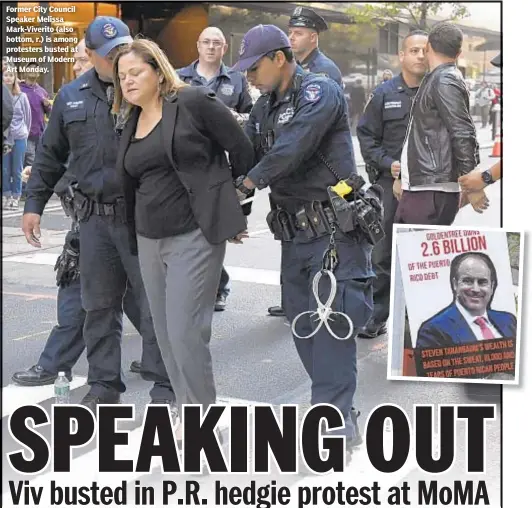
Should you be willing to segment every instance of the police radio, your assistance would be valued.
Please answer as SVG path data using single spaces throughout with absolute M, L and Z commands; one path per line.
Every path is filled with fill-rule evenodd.
M 355 230 L 357 226 L 363 231 L 369 243 L 376 246 L 385 236 L 382 224 L 384 213 L 382 202 L 383 190 L 381 186 L 367 184 L 362 176 L 355 175 L 344 180 L 340 180 L 335 186 L 329 186 L 327 190 L 330 202 L 338 225 L 343 232 L 348 233 Z

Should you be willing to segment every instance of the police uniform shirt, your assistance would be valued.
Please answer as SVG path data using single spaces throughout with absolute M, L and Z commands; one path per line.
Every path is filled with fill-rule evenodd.
M 243 74 L 229 69 L 222 62 L 218 74 L 209 80 L 198 74 L 197 69 L 199 61 L 197 60 L 192 64 L 177 71 L 178 75 L 184 82 L 194 86 L 205 86 L 211 89 L 224 104 L 238 113 L 249 113 L 254 105 L 249 92 L 247 81 Z
M 331 167 L 343 178 L 356 171 L 351 134 L 349 130 L 346 100 L 340 87 L 332 80 L 306 72 L 298 66 L 291 86 L 280 98 L 275 93 L 261 96 L 255 104 L 245 128 L 254 145 L 257 158 L 260 162 L 247 174 L 260 190 L 270 185 L 272 196 L 278 204 L 293 213 L 303 203 L 315 200 L 325 202 L 328 198 L 326 187 L 337 183 L 337 179 L 318 155 L 317 149 Z
M 92 200 L 101 203 L 116 203 L 117 199 L 123 196 L 122 188 L 116 168 L 116 157 L 119 138 L 115 130 L 114 120 L 106 92 L 107 85 L 98 78 L 95 70 L 91 69 L 78 78 L 62 87 L 54 101 L 48 124 L 38 148 L 32 170 L 32 176 L 27 185 L 27 200 L 24 211 L 42 214 L 45 204 L 53 194 L 55 186 L 65 171 L 68 160 L 69 170 L 75 178 L 82 193 Z
M 405 141 L 412 104 L 418 88 L 411 88 L 407 86 L 401 74 L 379 85 L 370 96 L 357 127 L 357 134 L 363 158 L 367 164 L 380 170 L 383 176 L 391 176 L 391 165 L 396 161 L 400 161 L 402 148 Z
M 325 55 L 316 47 L 300 64 L 303 69 L 309 72 L 329 77 L 335 81 L 341 86 L 343 86 L 342 76 L 341 72 L 333 60 L 332 60 Z

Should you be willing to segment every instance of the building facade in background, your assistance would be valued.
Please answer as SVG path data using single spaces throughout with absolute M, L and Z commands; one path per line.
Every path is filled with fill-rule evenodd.
M 24 13 L 18 13 L 19 23 L 5 23 L 7 6 L 39 6 L 70 7 L 75 5 L 75 12 L 55 15 L 65 17 L 63 25 L 72 30 L 67 33 L 54 33 L 54 39 L 49 45 L 71 47 L 76 45 L 65 41 L 69 37 L 82 38 L 86 28 L 95 16 L 102 15 L 119 17 L 127 23 L 133 35 L 140 34 L 157 42 L 165 51 L 175 68 L 185 66 L 197 57 L 196 41 L 198 36 L 206 26 L 213 25 L 220 27 L 226 35 L 229 48 L 224 61 L 229 66 L 236 61 L 242 37 L 251 27 L 260 23 L 275 24 L 286 30 L 290 15 L 298 2 L 157 2 L 146 0 L 135 2 L 3 2 L 3 41 L 15 35 L 35 38 L 35 34 L 31 34 L 30 25 L 40 24 L 24 22 Z M 389 23 L 379 28 L 364 27 L 355 31 L 350 17 L 344 13 L 346 3 L 316 3 L 314 7 L 329 23 L 330 30 L 320 35 L 320 49 L 337 63 L 346 81 L 360 78 L 368 89 L 379 83 L 383 70 L 388 68 L 398 73 L 400 67 L 397 55 L 403 39 L 411 28 L 406 17 L 402 23 Z M 463 53 L 458 64 L 467 79 L 500 82 L 500 72 L 488 63 L 500 50 L 500 32 L 466 26 L 461 26 L 465 36 Z M 72 62 L 59 62 L 49 65 L 48 71 L 41 77 L 42 85 L 54 94 L 64 83 L 73 79 Z M 30 45 L 40 47 L 42 42 L 34 42 L 8 43 L 3 46 L 16 51 L 18 47 Z M 6 32 L 7 28 L 17 24 L 24 29 L 22 33 Z M 482 46 L 493 49 L 483 51 L 476 50 Z M 50 26 L 55 28 L 61 24 L 50 22 Z M 8 56 L 17 56 L 12 51 Z M 31 53 L 32 58 L 40 53 Z M 20 57 L 29 55 L 21 52 Z M 436 22 L 429 19 L 429 24 Z

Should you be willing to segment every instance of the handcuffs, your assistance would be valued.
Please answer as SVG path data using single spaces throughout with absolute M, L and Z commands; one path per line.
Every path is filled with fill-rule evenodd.
M 316 311 L 305 311 L 297 315 L 294 319 L 291 327 L 293 335 L 300 339 L 308 339 L 316 335 L 323 325 L 324 325 L 332 336 L 338 340 L 347 340 L 353 335 L 354 327 L 352 320 L 347 314 L 340 312 L 333 311 L 331 307 L 337 292 L 337 282 L 333 272 L 339 263 L 334 236 L 336 232 L 336 228 L 333 224 L 329 245 L 323 256 L 322 269 L 315 274 L 312 286 L 314 296 L 318 306 Z M 296 322 L 303 316 L 308 314 L 311 321 L 316 315 L 319 323 L 315 330 L 307 336 L 301 336 L 296 331 Z M 334 333 L 330 326 L 329 321 L 334 321 L 334 315 L 343 317 L 349 325 L 349 331 L 345 337 L 341 337 Z M 324 304 L 319 297 L 319 282 L 324 275 L 328 275 L 331 285 L 330 295 Z

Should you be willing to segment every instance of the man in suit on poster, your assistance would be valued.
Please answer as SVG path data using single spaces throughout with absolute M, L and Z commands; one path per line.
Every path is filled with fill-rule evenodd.
M 505 337 L 516 338 L 517 318 L 509 312 L 491 310 L 491 304 L 497 285 L 497 276 L 495 266 L 488 255 L 478 252 L 469 252 L 456 256 L 452 261 L 450 271 L 450 282 L 455 301 L 426 321 L 420 326 L 417 337 L 416 348 L 443 347 Z

